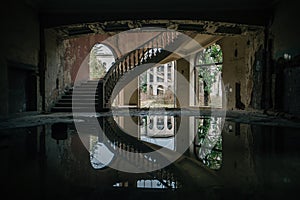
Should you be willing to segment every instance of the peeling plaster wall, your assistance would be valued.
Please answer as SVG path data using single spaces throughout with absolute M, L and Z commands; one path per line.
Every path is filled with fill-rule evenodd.
M 38 13 L 28 4 L 14 0 L 6 2 L 1 5 L 0 21 L 3 28 L 1 31 L 0 43 L 1 41 L 0 50 L 0 67 L 1 71 L 0 76 L 0 89 L 1 93 L 0 98 L 0 116 L 7 116 L 10 102 L 9 98 L 8 83 L 9 82 L 8 78 L 9 66 L 10 68 L 9 62 L 13 62 L 36 67 L 36 72 L 38 68 L 39 40 L 39 28 Z M 39 94 L 37 94 L 37 110 L 41 110 L 41 99 Z M 38 81 L 36 86 L 38 88 Z M 19 77 L 14 77 L 17 79 Z
M 64 62 L 62 58 L 63 56 L 64 49 L 62 43 L 63 42 L 58 39 L 57 33 L 52 30 L 45 30 L 45 39 L 46 59 L 47 63 L 46 67 L 45 76 L 45 98 L 46 110 L 49 111 L 59 96 L 62 94 L 66 84 L 64 80 L 64 75 L 63 66 Z
M 65 87 L 74 84 L 75 79 L 80 82 L 80 81 L 84 81 L 89 79 L 89 55 L 90 51 L 95 44 L 103 42 L 105 44 L 111 47 L 116 55 L 115 56 L 119 57 L 124 54 L 132 50 L 146 42 L 148 40 L 154 37 L 157 33 L 150 32 L 141 34 L 139 33 L 128 33 L 126 32 L 112 37 L 108 34 L 92 34 L 64 40 L 63 44 L 65 51 L 63 60 L 64 64 L 64 68 L 63 70 Z M 138 96 L 139 96 L 137 91 L 133 92 L 133 89 L 136 90 L 138 83 L 138 79 L 134 79 L 133 81 L 124 88 L 123 92 L 129 94 L 133 93 L 130 96 L 122 95 L 122 100 L 120 99 L 119 101 L 126 105 L 138 105 Z
M 87 80 L 89 77 L 89 69 L 88 65 L 89 59 L 89 55 L 90 51 L 95 44 L 103 42 L 104 43 L 112 48 L 117 57 L 119 57 L 124 54 L 132 50 L 141 45 L 156 35 L 157 35 L 157 32 L 154 33 L 152 32 L 140 34 L 141 33 L 129 33 L 125 32 L 125 33 L 120 34 L 109 37 L 114 34 L 96 34 L 86 35 L 74 38 L 64 40 L 64 45 L 66 50 L 65 53 L 65 66 L 64 70 L 66 74 L 67 73 L 65 77 L 73 83 L 77 76 L 78 80 Z M 80 74 L 78 74 L 78 70 L 82 65 L 82 69 Z
M 243 109 L 247 110 L 252 108 L 251 104 L 253 89 L 256 89 L 258 94 L 261 95 L 262 90 L 261 86 L 262 82 L 255 82 L 254 77 L 257 73 L 261 73 L 263 65 L 258 65 L 255 71 L 253 67 L 257 64 L 255 56 L 257 51 L 263 46 L 264 38 L 263 32 L 259 32 L 255 34 L 248 33 L 244 35 L 234 36 L 228 36 L 224 38 L 218 42 L 222 48 L 223 54 L 223 59 L 222 76 L 226 91 L 227 95 L 227 109 Z M 236 94 L 237 92 L 236 84 L 240 84 L 240 102 L 237 102 Z M 260 108 L 260 105 L 255 105 L 255 108 Z
M 78 80 L 88 80 L 89 78 L 89 68 L 88 64 L 89 60 L 89 55 L 90 51 L 95 44 L 100 43 L 110 36 L 106 34 L 95 34 L 93 35 L 87 35 L 75 38 L 68 39 L 64 41 L 65 54 L 64 57 L 64 64 L 65 82 L 73 84 L 77 76 Z M 82 71 L 78 74 L 79 69 Z M 81 69 L 80 68 L 82 65 Z

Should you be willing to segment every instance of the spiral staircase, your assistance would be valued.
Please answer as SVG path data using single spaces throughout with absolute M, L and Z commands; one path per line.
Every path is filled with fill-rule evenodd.
M 67 91 L 57 102 L 52 109 L 52 112 L 86 112 L 107 110 L 111 108 L 112 101 L 117 95 L 131 80 L 165 59 L 175 51 L 182 43 L 181 39 L 183 38 L 178 32 L 172 31 L 165 31 L 163 32 L 158 32 L 157 35 L 138 47 L 122 56 L 121 58 L 117 59 L 106 74 L 104 78 L 98 81 L 88 81 L 80 85 L 76 86 L 71 90 Z M 72 106 L 72 99 L 76 99 L 74 100 Z
M 126 85 L 134 78 L 141 74 L 166 58 L 170 55 L 181 45 L 183 37 L 177 32 L 173 31 L 166 31 L 158 34 L 154 37 L 137 48 L 128 53 L 115 62 L 108 72 L 105 76 L 102 83 L 103 87 L 99 89 L 99 94 L 105 98 L 100 98 L 99 104 L 102 108 L 106 109 L 111 107 L 112 101 L 116 96 L 123 88 Z

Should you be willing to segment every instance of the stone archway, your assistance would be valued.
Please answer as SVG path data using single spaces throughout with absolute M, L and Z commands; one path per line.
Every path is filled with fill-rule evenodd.
M 111 47 L 105 44 L 100 43 L 96 43 L 92 48 L 89 57 L 89 79 L 92 80 L 97 80 L 104 77 L 107 72 L 113 64 L 114 63 L 116 58 L 114 53 Z

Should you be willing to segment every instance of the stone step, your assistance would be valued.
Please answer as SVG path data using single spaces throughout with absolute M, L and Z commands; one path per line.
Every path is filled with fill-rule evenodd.
M 51 110 L 53 112 L 94 112 L 96 107 L 97 109 L 98 107 L 98 103 L 99 99 L 98 92 L 97 86 L 98 88 L 99 81 L 101 82 L 102 80 L 88 80 L 88 81 L 81 83 L 70 89 L 66 91 L 64 95 L 62 95 L 55 105 Z
M 86 83 L 92 83 L 101 81 L 103 79 L 98 79 L 100 80 L 87 80 Z
M 97 88 L 98 84 L 92 85 L 94 84 L 81 84 L 83 85 L 75 86 L 77 89 L 78 87 L 83 88 Z
M 85 82 L 80 85 L 98 85 L 98 84 L 100 81 L 99 80 L 91 81 L 92 80 Z
M 71 106 L 76 107 L 90 107 L 97 106 L 95 107 L 99 106 L 95 103 L 71 103 L 73 102 L 69 103 L 63 103 L 59 102 L 55 104 L 55 107 L 73 107 Z
M 58 100 L 58 103 L 73 103 L 71 102 L 76 103 L 93 103 L 98 102 L 98 99 L 72 99 L 74 100 L 70 99 L 62 99 Z
M 78 107 L 74 108 L 70 107 L 59 107 L 53 106 L 55 107 L 52 107 L 51 111 L 54 112 L 92 112 L 96 111 L 95 108 Z
M 77 88 L 73 88 L 67 91 L 75 91 L 73 90 L 78 91 L 76 90 L 82 91 L 80 90 L 89 91 L 98 91 L 98 88 L 96 87 L 75 87 Z
M 76 90 L 75 93 L 73 91 L 69 91 L 65 92 L 65 95 L 74 95 L 72 94 L 79 95 L 98 95 L 98 91 L 90 91 L 80 90 Z
M 62 97 L 60 98 L 65 99 L 91 99 L 95 98 L 93 99 L 98 99 L 99 96 L 97 95 L 86 95 L 88 94 L 80 95 L 79 94 L 74 96 L 73 96 L 69 94 L 70 95 L 62 95 Z
M 102 83 L 100 82 L 86 82 L 79 84 L 75 84 L 74 87 L 77 87 L 80 86 L 78 87 L 83 86 L 87 86 L 96 87 L 100 84 Z

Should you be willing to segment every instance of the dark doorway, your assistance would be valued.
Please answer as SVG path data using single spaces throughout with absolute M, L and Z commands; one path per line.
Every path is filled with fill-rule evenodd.
M 236 83 L 236 94 L 235 92 L 236 96 L 235 94 L 236 98 L 236 108 L 239 109 L 243 110 L 245 109 L 245 105 L 242 103 L 241 98 L 241 85 L 240 83 Z
M 10 114 L 23 112 L 29 111 L 33 111 L 37 110 L 37 79 L 35 75 L 34 71 L 31 66 L 26 68 L 23 67 L 27 65 L 21 64 L 18 68 L 18 64 L 8 65 L 8 80 L 9 102 L 9 112 Z

